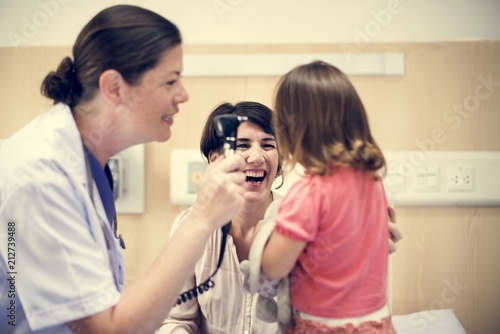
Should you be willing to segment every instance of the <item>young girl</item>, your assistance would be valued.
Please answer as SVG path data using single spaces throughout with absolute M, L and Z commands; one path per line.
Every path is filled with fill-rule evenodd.
M 280 80 L 276 93 L 274 117 L 277 141 L 281 153 L 291 165 L 300 164 L 305 168 L 306 176 L 294 183 L 283 199 L 275 219 L 276 227 L 262 255 L 262 271 L 269 279 L 278 279 L 290 274 L 290 289 L 295 325 L 286 333 L 395 333 L 386 299 L 387 264 L 389 252 L 387 240 L 388 230 L 388 205 L 382 182 L 377 172 L 385 169 L 384 156 L 371 134 L 365 109 L 355 89 L 346 75 L 334 66 L 319 61 L 294 68 Z

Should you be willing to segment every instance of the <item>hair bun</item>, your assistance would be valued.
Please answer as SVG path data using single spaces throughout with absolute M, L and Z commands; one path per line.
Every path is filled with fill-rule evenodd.
M 62 102 L 72 107 L 75 105 L 79 94 L 79 85 L 75 70 L 74 63 L 70 57 L 64 57 L 56 71 L 51 71 L 45 78 L 41 87 L 41 94 L 51 99 L 56 103 Z

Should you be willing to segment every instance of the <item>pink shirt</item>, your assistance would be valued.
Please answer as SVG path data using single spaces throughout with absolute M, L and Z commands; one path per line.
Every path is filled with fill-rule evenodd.
M 299 180 L 293 185 L 283 199 L 276 220 L 276 232 L 296 240 L 308 242 L 291 274 L 291 292 L 292 304 L 295 309 L 311 315 L 328 318 L 344 318 L 361 316 L 375 311 L 386 305 L 386 291 L 388 251 L 388 205 L 382 182 L 374 180 L 369 173 L 357 171 L 351 168 L 340 168 L 334 175 L 306 177 Z

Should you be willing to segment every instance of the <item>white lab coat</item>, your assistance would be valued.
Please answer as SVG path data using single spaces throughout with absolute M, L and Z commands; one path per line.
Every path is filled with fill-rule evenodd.
M 114 237 L 95 183 L 93 187 L 95 207 L 89 194 L 86 167 L 81 138 L 70 110 L 66 105 L 58 104 L 49 111 L 39 116 L 4 142 L 0 150 L 0 333 L 72 333 L 64 324 L 70 321 L 91 315 L 109 308 L 117 303 L 123 286 L 123 258 L 118 242 Z M 112 243 L 108 252 L 103 230 Z M 8 323 L 15 317 L 15 327 Z M 11 303 L 15 303 L 16 311 L 12 311 Z

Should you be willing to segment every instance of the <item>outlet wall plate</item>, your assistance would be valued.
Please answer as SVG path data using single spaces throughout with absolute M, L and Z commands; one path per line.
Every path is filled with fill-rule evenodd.
M 388 169 L 388 175 L 402 179 L 395 188 L 392 182 L 387 182 L 387 176 L 384 180 L 385 189 L 391 200 L 393 205 L 401 207 L 435 207 L 458 206 L 500 206 L 500 151 L 428 151 L 417 150 L 413 151 L 384 151 Z
M 387 196 L 391 204 L 397 207 L 439 207 L 462 206 L 500 206 L 500 152 L 492 151 L 383 151 L 387 164 L 387 173 L 383 180 Z M 297 166 L 296 170 L 288 173 L 283 186 L 276 191 L 284 195 L 293 183 L 303 175 L 302 167 Z
M 461 165 L 453 165 L 449 166 L 448 172 L 449 190 L 452 191 L 469 191 L 469 192 L 474 190 L 474 167 L 470 165 L 465 165 L 459 164 Z
M 500 206 L 500 151 L 418 151 L 383 151 L 387 164 L 387 173 L 383 180 L 386 192 L 392 205 L 399 207 L 438 207 L 461 206 Z M 195 196 L 193 189 L 200 175 L 204 162 L 198 149 L 173 149 L 171 159 L 171 200 L 174 205 L 189 205 L 193 203 Z M 295 181 L 302 177 L 304 173 L 302 166 L 298 165 L 292 170 L 287 172 L 282 186 L 276 189 L 281 183 L 281 178 L 276 179 L 272 189 L 277 193 L 284 195 Z
M 170 158 L 171 170 L 170 179 L 170 200 L 172 204 L 181 206 L 193 204 L 196 197 L 197 184 L 200 180 L 207 165 L 198 149 L 173 149 Z

